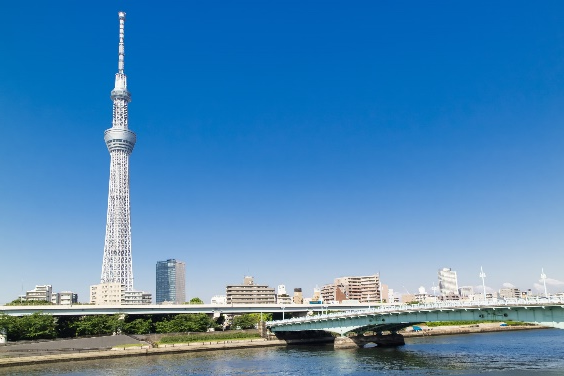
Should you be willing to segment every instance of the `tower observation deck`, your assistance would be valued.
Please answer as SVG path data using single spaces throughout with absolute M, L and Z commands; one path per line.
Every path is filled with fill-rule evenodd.
M 125 12 L 119 12 L 119 31 L 118 72 L 115 76 L 115 86 L 111 93 L 111 98 L 113 102 L 113 118 L 112 127 L 104 132 L 104 139 L 110 154 L 110 173 L 107 218 L 104 251 L 101 278 L 101 283 L 111 282 L 123 284 L 126 291 L 133 291 L 133 273 L 132 268 L 129 183 L 129 157 L 136 142 L 136 135 L 128 129 L 128 104 L 131 100 L 131 96 L 127 88 L 127 78 L 124 72 L 124 34 Z

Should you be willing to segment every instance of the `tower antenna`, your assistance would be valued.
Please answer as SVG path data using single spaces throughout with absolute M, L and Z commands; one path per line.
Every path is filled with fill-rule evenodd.
M 124 28 L 126 12 L 120 12 L 118 13 L 120 26 L 119 29 L 119 33 L 118 66 L 118 73 L 123 74 L 124 74 L 124 59 L 125 55 L 124 46 Z

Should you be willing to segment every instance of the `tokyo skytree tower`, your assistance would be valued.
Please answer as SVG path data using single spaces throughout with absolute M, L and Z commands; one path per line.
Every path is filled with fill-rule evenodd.
M 113 102 L 113 119 L 112 128 L 105 131 L 104 138 L 111 157 L 107 218 L 105 242 L 101 278 L 101 283 L 112 282 L 118 282 L 125 286 L 125 291 L 133 291 L 133 279 L 131 245 L 129 182 L 129 157 L 136 142 L 136 135 L 128 129 L 128 104 L 132 98 L 127 88 L 127 79 L 124 73 L 124 34 L 125 12 L 119 12 L 119 38 L 118 71 L 115 76 L 115 86 L 111 93 L 111 98 Z

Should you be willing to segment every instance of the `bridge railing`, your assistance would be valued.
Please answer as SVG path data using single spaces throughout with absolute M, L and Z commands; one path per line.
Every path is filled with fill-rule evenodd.
M 326 319 L 333 319 L 371 314 L 382 314 L 400 312 L 413 312 L 430 310 L 453 309 L 462 309 L 467 308 L 474 309 L 484 307 L 531 306 L 536 306 L 546 304 L 564 304 L 564 297 L 551 297 L 547 298 L 535 297 L 536 298 L 518 299 L 490 299 L 482 301 L 449 301 L 429 303 L 411 304 L 398 304 L 378 306 L 365 309 L 350 310 L 303 317 L 296 317 L 283 320 L 265 322 L 267 326 L 272 326 L 285 325 L 293 323 L 320 321 Z M 331 309 L 335 309 L 335 305 L 331 305 Z

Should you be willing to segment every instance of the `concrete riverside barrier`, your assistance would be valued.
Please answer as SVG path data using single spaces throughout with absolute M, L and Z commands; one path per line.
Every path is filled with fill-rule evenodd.
M 104 351 L 86 352 L 66 354 L 58 354 L 0 358 L 0 367 L 6 367 L 49 363 L 85 360 L 107 359 L 134 356 L 144 356 L 188 352 L 196 352 L 220 350 L 252 348 L 264 347 L 285 346 L 287 345 L 286 341 L 278 340 L 255 339 L 251 340 L 225 341 L 217 341 L 224 343 L 202 342 L 187 344 L 173 344 L 161 345 L 155 349 L 148 346 L 136 347 L 122 347 L 118 346 L 109 350 Z

